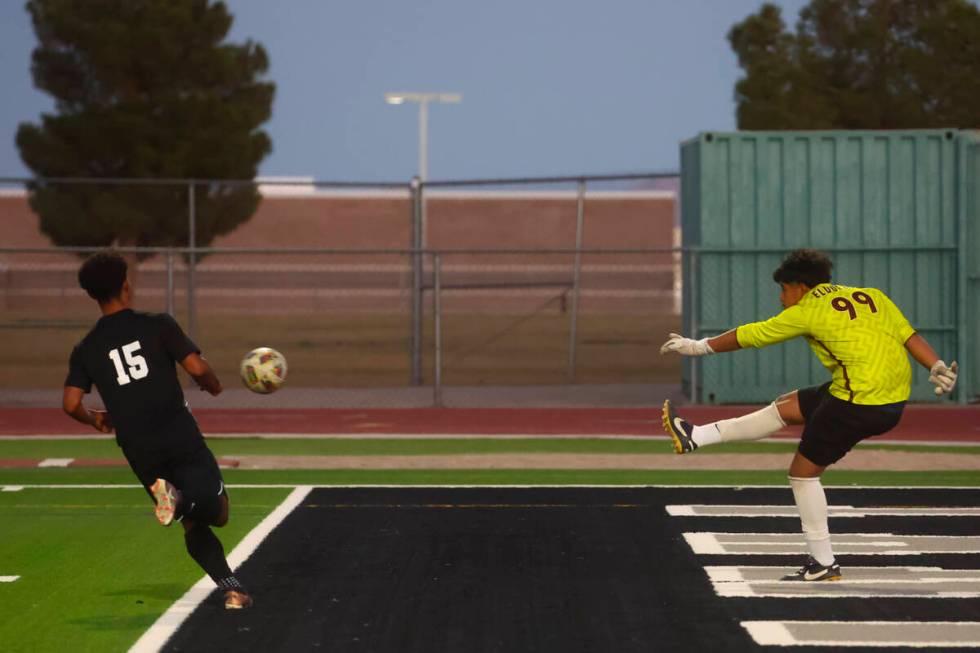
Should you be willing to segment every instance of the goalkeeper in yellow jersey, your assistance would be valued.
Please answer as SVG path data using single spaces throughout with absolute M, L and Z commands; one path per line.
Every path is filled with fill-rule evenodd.
M 829 534 L 827 500 L 819 478 L 826 467 L 838 461 L 862 439 L 887 432 L 898 423 L 911 390 L 911 371 L 908 354 L 928 370 L 937 396 L 951 392 L 956 384 L 957 363 L 946 365 L 923 337 L 916 332 L 893 302 L 879 289 L 850 287 L 831 283 L 832 262 L 822 253 L 808 248 L 791 252 L 772 275 L 781 288 L 780 300 L 785 310 L 768 320 L 743 325 L 712 338 L 694 340 L 672 333 L 660 352 L 694 356 L 733 351 L 747 347 L 759 348 L 803 336 L 821 363 L 830 371 L 833 380 L 820 386 L 800 389 L 783 395 L 765 408 L 740 417 L 697 426 L 676 415 L 668 399 L 663 405 L 663 425 L 681 455 L 714 443 L 762 439 L 789 424 L 804 424 L 800 443 L 789 468 L 789 480 L 801 518 L 803 533 L 810 555 L 802 569 L 782 580 L 817 581 L 841 579 L 841 571 L 833 553 Z

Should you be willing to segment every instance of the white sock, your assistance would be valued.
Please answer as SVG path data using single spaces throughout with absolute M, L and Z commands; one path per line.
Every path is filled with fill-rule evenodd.
M 800 515 L 803 533 L 810 555 L 822 565 L 827 566 L 834 562 L 828 523 L 828 509 L 825 493 L 821 483 L 819 477 L 806 478 L 788 477 Z
M 718 421 L 701 426 L 695 426 L 692 435 L 694 442 L 700 447 L 721 442 L 755 440 L 763 438 L 781 429 L 786 425 L 780 415 L 775 402 L 755 412 L 735 418 Z

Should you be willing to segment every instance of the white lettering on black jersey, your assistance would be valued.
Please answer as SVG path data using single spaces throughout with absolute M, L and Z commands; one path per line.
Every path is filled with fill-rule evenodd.
M 113 363 L 117 372 L 117 382 L 120 386 L 130 383 L 133 379 L 137 380 L 145 378 L 149 372 L 147 367 L 145 358 L 139 355 L 140 344 L 138 340 L 125 345 L 121 349 L 122 353 L 128 366 L 128 375 L 126 369 L 123 365 L 123 361 L 120 355 L 120 349 L 113 349 L 108 352 L 108 356 Z

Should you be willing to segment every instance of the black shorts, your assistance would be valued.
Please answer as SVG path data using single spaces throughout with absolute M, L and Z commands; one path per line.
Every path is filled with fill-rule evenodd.
M 124 448 L 123 452 L 131 468 L 152 499 L 149 487 L 159 478 L 163 478 L 175 486 L 183 494 L 182 508 L 190 517 L 212 523 L 221 511 L 220 496 L 227 495 L 221 473 L 215 458 L 209 448 L 202 442 L 199 447 L 190 450 L 176 451 L 172 453 L 151 452 L 130 448 Z
M 828 466 L 838 461 L 859 442 L 865 438 L 885 433 L 898 424 L 906 402 L 880 405 L 853 404 L 829 394 L 830 382 L 823 385 L 805 388 L 798 390 L 798 400 L 805 424 L 798 451 L 815 465 Z

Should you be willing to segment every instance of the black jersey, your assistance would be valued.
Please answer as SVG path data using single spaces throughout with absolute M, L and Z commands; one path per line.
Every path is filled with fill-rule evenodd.
M 72 351 L 65 385 L 80 388 L 89 393 L 93 384 L 97 387 L 116 429 L 116 439 L 120 446 L 154 450 L 182 449 L 201 442 L 202 437 L 187 407 L 176 370 L 176 363 L 199 350 L 170 315 L 140 312 L 127 309 L 102 317 Z

